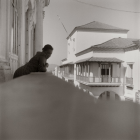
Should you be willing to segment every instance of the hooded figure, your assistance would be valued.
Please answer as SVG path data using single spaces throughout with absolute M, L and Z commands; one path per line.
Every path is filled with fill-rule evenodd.
M 53 47 L 52 46 L 48 44 L 49 45 L 45 45 L 43 49 L 42 47 L 42 52 L 37 52 L 35 56 L 30 59 L 30 61 L 23 66 L 19 67 L 15 72 L 13 78 L 15 78 L 25 75 L 30 74 L 32 72 L 46 72 L 46 67 L 48 67 L 48 63 L 46 63 L 46 61 L 51 55 L 53 51 Z

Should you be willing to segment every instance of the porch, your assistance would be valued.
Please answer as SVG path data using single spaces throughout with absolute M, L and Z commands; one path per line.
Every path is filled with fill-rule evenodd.
M 116 77 L 108 77 L 110 76 L 102 77 L 87 77 L 79 75 L 77 75 L 76 78 L 76 80 L 80 82 L 81 83 L 86 84 L 84 85 L 95 86 L 120 86 L 121 85 L 120 78 Z
M 93 86 L 120 86 L 123 80 L 123 78 L 121 78 L 121 63 L 122 61 L 116 58 L 96 58 L 92 57 L 89 59 L 81 60 L 77 62 L 76 63 L 76 80 L 86 85 Z
M 64 64 L 60 66 L 60 72 L 63 78 L 65 78 L 67 80 L 74 80 L 74 65 L 71 61 L 70 63 Z

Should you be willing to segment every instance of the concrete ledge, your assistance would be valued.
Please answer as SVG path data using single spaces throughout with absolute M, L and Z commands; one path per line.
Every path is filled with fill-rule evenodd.
M 57 77 L 47 73 L 37 73 L 35 74 L 31 74 L 14 79 L 1 85 L 0 86 L 0 109 L 1 113 L 0 118 L 1 129 L 0 138 L 2 140 L 40 140 L 92 140 L 139 140 L 140 136 L 139 130 L 140 126 L 140 105 L 129 102 L 114 101 L 106 102 L 105 101 L 99 102 L 94 97 L 99 98 L 95 95 L 92 97 L 70 84 L 64 81 Z

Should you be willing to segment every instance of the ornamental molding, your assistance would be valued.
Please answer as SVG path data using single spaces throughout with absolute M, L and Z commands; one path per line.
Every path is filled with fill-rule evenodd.
M 31 9 L 29 12 L 29 22 L 32 26 L 32 24 L 34 21 L 35 13 L 35 9 Z
M 25 0 L 25 12 L 29 9 L 35 9 L 35 1 L 33 0 Z
M 50 4 L 50 0 L 35 0 L 37 4 L 38 3 L 42 5 L 42 9 L 43 8 L 49 5 Z

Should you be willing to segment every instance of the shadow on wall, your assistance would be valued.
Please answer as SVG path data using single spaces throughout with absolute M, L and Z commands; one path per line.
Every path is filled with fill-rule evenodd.
M 116 100 L 120 101 L 121 100 L 119 96 L 119 95 L 114 92 L 110 91 L 107 91 L 103 92 L 101 95 L 100 93 L 99 99 L 102 100 Z

